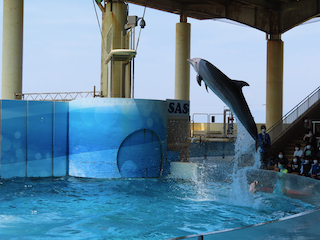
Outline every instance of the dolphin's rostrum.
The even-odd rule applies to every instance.
[[[229,78],[217,68],[206,60],[199,58],[194,58],[192,59],[188,59],[188,61],[194,68],[197,73],[197,81],[200,86],[202,80],[205,82],[206,88],[208,87],[226,104],[237,117],[253,138],[257,141],[257,130],[256,125],[246,101],[243,94],[242,89],[243,86],[249,86],[249,84],[243,81],[232,80]]]

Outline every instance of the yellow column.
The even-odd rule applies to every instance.
[[[281,35],[270,35],[270,38],[267,43],[267,76],[266,107],[266,125],[268,129],[270,127],[274,124],[283,116],[282,108],[283,104],[283,42],[281,39]]]
[[[14,93],[22,93],[22,65],[23,43],[23,0],[3,0],[3,33],[2,56],[2,99],[15,99]]]
[[[108,2],[105,6],[105,12],[103,13],[102,24],[102,33],[103,37],[102,41],[101,68],[101,89],[103,97],[125,97],[125,89],[124,66],[122,61],[113,61],[109,63],[109,67],[105,62],[105,60],[112,49],[121,49],[125,47],[125,35],[126,33],[124,27],[126,23],[127,19],[127,7],[123,0],[117,0],[119,1]],[[108,82],[111,77],[111,82],[112,83]]]
[[[124,97],[126,98],[130,98],[131,94],[131,61],[128,61],[130,62],[126,63],[125,68],[125,95]]]
[[[182,100],[189,100],[190,96],[190,65],[187,61],[188,58],[190,58],[190,32],[191,24],[187,23],[187,19],[186,15],[182,14],[181,13],[180,22],[176,24],[176,41],[175,64],[175,99]]]
[[[187,21],[187,15],[181,13],[180,18],[180,22],[176,24],[176,41],[175,64],[175,99],[180,100],[190,100],[190,65],[187,60],[190,58],[190,33],[191,25]],[[169,146],[173,143],[168,143],[168,149],[171,150],[180,152],[180,161],[185,162],[189,162],[189,135],[190,129],[189,116],[174,119],[168,120],[168,132],[170,131],[174,136],[174,146]],[[175,124],[180,127],[174,126]]]

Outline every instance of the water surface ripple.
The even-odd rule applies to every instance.
[[[197,183],[190,181],[179,181],[159,179],[131,179],[109,180],[86,179],[67,177],[69,178],[19,179],[2,180],[0,186],[0,239],[149,239],[163,239],[237,227],[268,221],[307,210],[312,209],[312,206],[301,201],[265,193],[254,194],[252,202],[238,204],[237,199],[233,199],[232,189],[227,185],[212,183]]]

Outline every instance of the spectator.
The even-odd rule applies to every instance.
[[[263,125],[261,127],[261,133],[258,134],[258,140],[260,148],[260,152],[262,167],[263,169],[267,169],[268,162],[267,157],[267,153],[268,149],[270,146],[270,137],[268,133],[266,133],[266,127],[267,126]]]
[[[288,160],[284,155],[284,151],[280,151],[276,160],[275,161],[274,168],[277,172],[278,171],[280,170],[278,166],[279,164],[280,163],[283,167],[284,168],[286,169],[288,164]]]
[[[281,173],[288,173],[288,171],[281,162],[278,162],[278,166],[280,174]]]
[[[290,171],[292,174],[299,175],[300,173],[301,165],[301,161],[299,157],[297,156],[296,155],[293,159],[291,164],[290,165],[289,173]]]
[[[306,145],[310,143],[313,148],[317,147],[316,146],[316,139],[311,130],[309,130],[308,133],[305,134],[303,138],[303,140],[306,144]]]
[[[313,163],[310,171],[311,177],[315,179],[319,179],[320,171],[320,166],[318,162],[318,158],[316,156],[313,161]]]
[[[312,128],[312,123],[311,119],[309,119],[306,117],[304,117],[303,120],[304,128],[308,129],[308,130]]]
[[[298,142],[295,146],[295,150],[293,154],[293,157],[297,157],[296,156],[300,158],[302,158],[304,153],[304,152],[301,148],[300,150],[301,146]]]
[[[301,175],[304,176],[308,177],[310,176],[311,164],[311,159],[313,158],[309,157],[306,157],[304,161],[304,163],[301,167]]]
[[[306,147],[305,148],[304,153],[304,157],[306,158],[308,157],[313,158],[315,154],[314,153],[314,149],[311,144],[312,143],[308,143]]]

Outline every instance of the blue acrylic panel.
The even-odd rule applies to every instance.
[[[162,163],[161,149],[161,145],[158,137],[156,133],[152,131],[147,129],[143,129],[135,132],[128,136],[123,142],[119,150],[118,157],[118,166],[121,176],[125,178],[140,177],[159,177]]]
[[[91,100],[85,99],[69,102],[69,175],[74,176],[104,178],[118,178],[121,176],[117,170],[116,159],[117,150],[114,139],[107,135],[112,134],[112,129],[116,128],[118,115],[113,106],[114,101],[111,99],[93,99]]]
[[[68,156],[68,116],[69,106],[68,102],[54,102],[54,130],[53,139],[54,143],[53,160],[53,176],[67,176]]]
[[[52,158],[53,156],[53,102],[28,101],[28,116],[27,127],[28,131],[27,142],[27,177],[45,177],[52,176],[53,164]]]
[[[69,102],[69,175],[74,176],[91,177],[120,178],[121,176],[118,167],[118,155],[120,147],[128,136],[135,132],[143,129],[150,130],[157,136],[158,151],[152,154],[157,155],[157,163],[151,162],[148,167],[143,168],[150,172],[146,176],[159,176],[159,167],[166,156],[166,138],[167,110],[165,101],[126,99],[107,98],[103,99],[81,99]],[[154,141],[149,140],[144,143],[136,143],[137,151],[143,152],[139,156],[143,159],[150,159],[150,152],[140,150],[151,148]],[[136,153],[131,151],[131,155]],[[138,141],[140,138],[134,139]],[[153,164],[156,167],[152,168]]]
[[[7,100],[2,100],[1,103],[1,172],[0,176],[4,178],[17,177],[26,177],[26,155],[27,151],[26,147],[27,131],[26,127],[27,117],[27,101]]]

